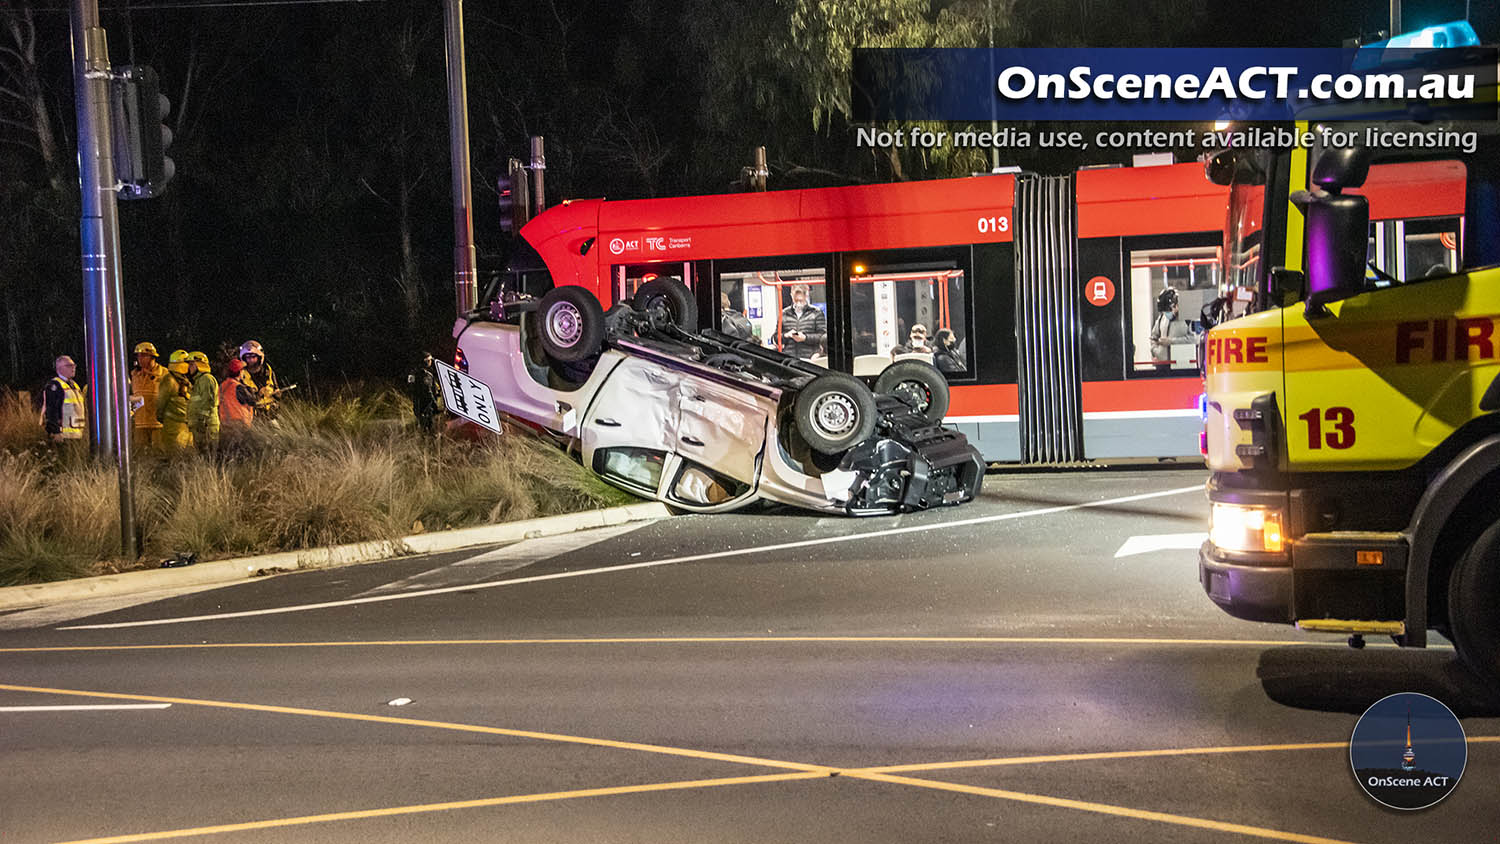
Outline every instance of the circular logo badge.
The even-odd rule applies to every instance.
[[[1467,758],[1466,736],[1457,717],[1440,701],[1420,693],[1399,693],[1385,697],[1368,708],[1357,723],[1350,741],[1350,758],[1355,777],[1368,795],[1382,805],[1401,810],[1426,809],[1446,798],[1456,787],[1465,769]]]
[[[623,252],[625,247],[624,239],[618,238],[613,238],[609,243],[609,249],[612,254],[619,254]]]
[[[1102,307],[1112,302],[1115,296],[1115,286],[1110,278],[1103,276],[1095,276],[1086,283],[1085,294],[1088,301],[1095,306]]]

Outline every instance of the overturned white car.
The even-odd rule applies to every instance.
[[[850,515],[874,515],[964,503],[979,494],[985,468],[980,456],[963,435],[940,424],[948,404],[946,380],[932,365],[911,360],[887,368],[874,385],[711,330],[697,333],[690,293],[679,282],[663,280],[643,288],[630,305],[618,304],[604,314],[591,293],[578,286],[559,286],[538,300],[509,292],[492,305],[487,319],[465,318],[455,326],[461,368],[490,387],[498,410],[543,429],[565,444],[588,467],[615,486],[689,511],[718,513],[761,500]]]

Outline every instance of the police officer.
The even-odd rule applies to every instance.
[[[76,375],[76,364],[69,356],[63,355],[55,359],[55,377],[44,387],[44,428],[51,442],[67,448],[81,448],[85,438],[86,416],[83,390],[74,379]]]
[[[435,416],[442,410],[441,390],[438,380],[433,357],[430,353],[424,353],[418,366],[407,375],[407,383],[408,393],[413,405],[413,412],[418,426],[422,432],[431,434],[434,429]]]

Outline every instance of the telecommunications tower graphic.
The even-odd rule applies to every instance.
[[[1442,702],[1424,694],[1404,692],[1386,696],[1370,706],[1356,724],[1350,740],[1350,762],[1356,783],[1370,798],[1389,808],[1403,810],[1422,810],[1438,804],[1457,787],[1467,763],[1467,742],[1461,723]],[[1403,725],[1405,729],[1405,742],[1401,741]],[[1415,750],[1419,739],[1421,754]]]
[[[1410,708],[1408,706],[1406,732],[1406,746],[1402,758],[1401,769],[1404,771],[1411,771],[1415,769],[1415,754],[1412,745]]]

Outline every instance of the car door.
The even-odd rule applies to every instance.
[[[682,378],[679,389],[679,414],[675,450],[685,459],[702,465],[717,473],[753,486],[765,438],[767,414],[755,395],[705,379],[689,375]]]
[[[678,410],[681,374],[663,365],[632,357],[624,360],[610,374],[585,413],[580,436],[585,464],[598,474],[648,497],[657,497],[666,463],[678,439]]]

